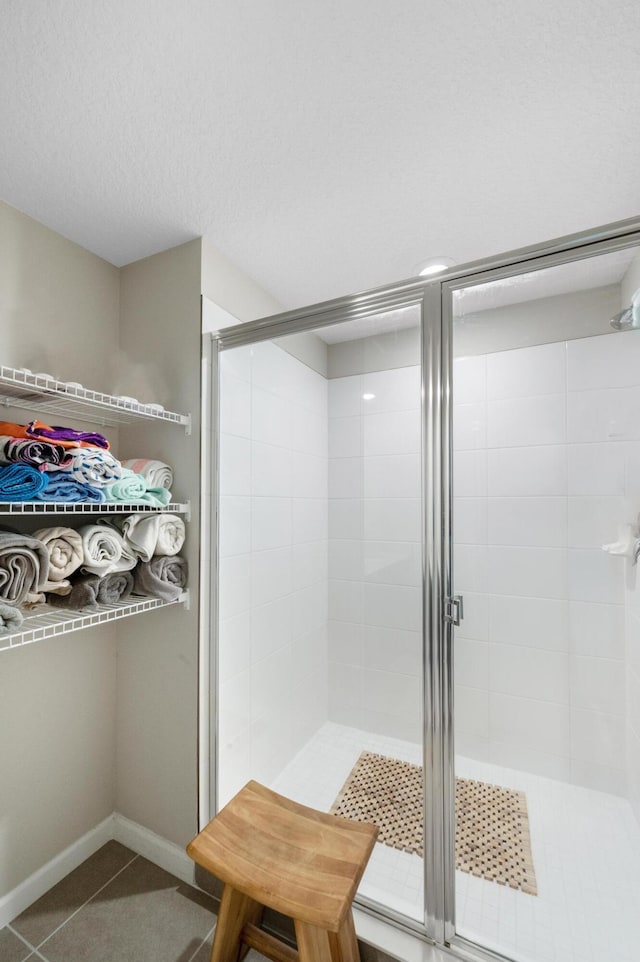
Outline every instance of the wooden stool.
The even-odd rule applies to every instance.
[[[352,913],[352,901],[377,837],[378,828],[370,824],[354,822],[320,812],[290,800],[251,780],[186,847],[192,860],[225,882],[210,962],[238,962],[249,946],[276,962],[358,962],[359,955]],[[298,952],[258,927],[265,905],[290,917],[294,920]]]

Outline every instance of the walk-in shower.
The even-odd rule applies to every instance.
[[[210,483],[220,522],[212,575],[217,610],[212,633],[211,793],[220,807],[251,777],[318,809],[378,822],[382,832],[358,895],[369,908],[424,936],[478,956],[489,950],[523,962],[611,959],[632,962],[639,938],[640,778],[640,602],[634,558],[603,551],[624,524],[636,530],[640,511],[640,341],[623,316],[615,334],[611,325],[640,285],[640,236],[627,225],[482,265],[230,329],[211,341],[211,382],[219,385],[212,402],[219,423]]]

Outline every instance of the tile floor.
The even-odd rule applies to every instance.
[[[0,962],[138,962],[209,962],[212,935],[216,919],[216,902],[209,896],[191,887],[117,842],[110,841],[0,932]],[[252,953],[255,961],[265,962],[256,953]]]
[[[533,854],[539,893],[536,898],[463,873],[456,873],[458,932],[467,938],[523,962],[637,962],[640,939],[640,830],[627,803],[618,797],[458,757],[458,774],[524,790],[527,795]],[[217,902],[114,841],[108,843],[0,932],[0,962],[209,962]],[[303,802],[325,810],[329,808],[361,751],[368,750],[419,763],[421,750],[415,745],[327,722],[280,775],[272,787]],[[377,844],[361,886],[362,894],[417,919],[422,907],[422,859]],[[265,962],[253,951],[248,962]]]
[[[533,855],[539,893],[535,897],[456,871],[457,929],[461,936],[523,962],[637,962],[640,939],[640,829],[625,799],[549,779],[458,757],[457,774],[522,790],[527,794]],[[327,722],[273,783],[272,788],[305,803],[328,811],[361,751],[368,750],[420,764],[421,749],[416,745]],[[422,859],[379,844],[375,848],[359,892],[413,918],[420,918],[422,907]]]

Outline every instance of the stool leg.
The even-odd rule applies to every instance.
[[[350,911],[339,931],[334,933],[312,925],[295,920],[295,928],[299,958],[299,962],[360,962],[360,958],[353,921],[352,913]]]
[[[329,933],[329,938],[332,949],[332,959],[336,962],[360,962],[360,957],[352,912],[350,909],[341,927],[337,933]]]
[[[245,923],[259,923],[264,908],[261,904],[229,885],[225,885],[222,897],[215,930],[211,958],[211,962],[237,962],[248,951],[239,939]]]
[[[332,958],[331,947],[329,941],[329,933],[325,930],[309,924],[294,920],[299,962],[331,962]]]

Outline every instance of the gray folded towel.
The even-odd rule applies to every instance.
[[[80,577],[74,580],[70,593],[66,595],[48,594],[47,599],[48,603],[58,607],[74,610],[94,610],[100,605],[110,605],[126,600],[133,590],[134,582],[132,573],[127,571],[109,573],[101,578],[97,575],[88,575]]]
[[[135,582],[134,594],[157,598],[163,601],[170,602],[177,600],[187,585],[188,565],[186,559],[176,556],[159,556],[154,557],[148,562],[139,562],[133,573]]]
[[[49,570],[49,556],[46,546],[40,541],[28,535],[3,529],[0,533],[0,602],[16,605],[24,603],[30,594],[37,593],[47,582]]]
[[[20,609],[5,603],[0,603],[0,634],[7,634],[18,630],[22,624],[24,617]]]

